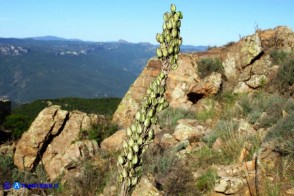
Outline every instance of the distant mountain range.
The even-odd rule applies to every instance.
[[[132,43],[122,40],[115,42],[98,42],[84,41],[76,39],[66,39],[53,36],[45,36],[43,37],[37,37],[21,39],[9,38],[0,38],[0,96],[8,96],[12,101],[23,102],[29,102],[38,99],[56,98],[65,97],[82,97],[86,98],[107,97],[122,97],[140,73],[150,58],[155,55],[155,50],[157,46],[149,43]],[[182,52],[192,52],[205,50],[208,46],[182,46]]]

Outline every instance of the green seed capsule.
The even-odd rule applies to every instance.
[[[128,175],[128,173],[126,169],[123,169],[122,174],[123,178],[126,178]]]
[[[164,22],[167,22],[169,19],[169,13],[167,11],[163,16]]]
[[[147,90],[147,94],[149,95],[152,91],[149,87]]]
[[[135,153],[136,151],[136,154],[139,150],[139,145],[138,144],[134,144],[133,149]]]
[[[174,39],[177,35],[178,34],[177,29],[173,28],[175,29],[172,29],[172,34],[171,34]]]
[[[133,124],[131,125],[131,129],[133,133],[136,132],[136,126],[137,125]]]
[[[127,187],[130,187],[131,185],[131,180],[132,179],[128,178],[127,177],[126,182]]]
[[[166,26],[168,30],[172,29],[172,22],[170,21],[168,21]]]
[[[122,156],[120,155],[119,154],[118,159],[119,164],[121,164],[121,166],[124,162],[124,160]]]
[[[162,27],[164,31],[165,29],[166,31],[167,27],[166,22],[165,24],[164,22]]]
[[[171,4],[170,8],[171,12],[176,12],[176,6],[173,4]]]
[[[138,163],[138,158],[136,154],[134,157],[133,155],[132,164],[134,165]]]
[[[168,101],[166,99],[163,104],[163,107],[164,109],[168,107],[169,105]]]
[[[169,33],[166,37],[166,41],[169,42],[171,41],[171,37]]]
[[[128,145],[126,141],[123,141],[123,147],[124,149],[128,148]]]
[[[135,177],[132,177],[131,182],[132,186],[134,186],[138,183],[138,179],[135,175]]]
[[[163,48],[162,51],[163,56],[166,57],[168,54],[168,52],[166,48]]]
[[[143,132],[143,129],[141,125],[139,125],[137,129],[137,133],[140,134]],[[143,121],[142,119],[142,124],[145,120],[145,117]]]
[[[151,118],[151,122],[152,124],[156,124],[158,120],[158,117],[156,115]]]
[[[146,118],[146,115],[144,114],[143,113],[140,117],[140,121],[139,119],[140,122],[144,122]],[[141,127],[140,125],[139,127]],[[137,131],[138,133],[138,130]]]
[[[161,34],[159,38],[161,44],[162,43],[164,42],[164,36]]]
[[[179,12],[176,12],[174,15],[174,17],[175,21],[179,21],[180,16]]]
[[[152,98],[152,106],[156,106],[157,103],[157,99],[156,98]]]
[[[174,49],[174,53],[177,54],[179,53],[180,49],[180,47],[179,46],[175,46]]]
[[[183,19],[183,15],[181,11],[177,12],[179,13],[179,18],[182,19]]]
[[[144,123],[145,128],[146,127],[149,127],[151,122],[149,117],[147,117]]]
[[[134,133],[132,136],[133,140],[136,141],[139,137],[138,133]],[[134,144],[135,146],[135,143]]]
[[[130,151],[127,156],[128,161],[129,160],[132,160],[133,158],[133,153],[134,152]]]
[[[150,129],[148,133],[148,139],[150,140],[154,139],[154,130],[152,129]]]
[[[175,57],[171,57],[170,59],[170,63],[171,65],[176,63],[176,61]]]
[[[166,48],[166,44],[164,42],[160,44],[160,47],[161,49]]]
[[[162,80],[165,76],[165,75],[162,71],[159,76]]]
[[[136,111],[135,118],[136,120],[140,120],[141,114],[139,111],[137,113]]]
[[[140,145],[143,143],[143,139],[140,135],[137,141],[137,144]]]
[[[128,143],[131,148],[134,144],[134,142],[133,138],[130,138]]]
[[[149,117],[153,117],[154,113],[155,112],[153,108],[152,108],[148,111],[147,116]]]
[[[162,52],[160,48],[157,48],[156,52],[158,57],[160,57],[158,58],[162,57]]]
[[[160,33],[158,33],[157,32],[156,37],[157,42],[160,42]]]
[[[158,113],[159,112],[163,110],[163,104],[159,104],[161,105],[158,105],[156,109]]]
[[[181,20],[177,21],[177,28],[180,28],[181,26],[181,21],[179,21]]]
[[[172,54],[173,52],[173,46],[169,46],[168,50],[168,54]]]
[[[130,136],[132,135],[132,131],[128,126],[127,131],[127,135]]]

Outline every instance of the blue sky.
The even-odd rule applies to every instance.
[[[170,3],[176,4],[178,10],[182,11],[184,16],[182,21],[181,34],[185,44],[196,45],[223,45],[230,41],[237,41],[239,37],[254,33],[256,27],[263,29],[273,28],[279,25],[285,25],[294,28],[294,1],[290,0],[193,0],[176,0],[172,1],[166,0],[98,0],[0,0],[0,37],[15,37],[20,38],[37,36],[52,35],[67,38],[75,38],[93,41],[115,41],[122,39],[132,42],[145,42],[156,43],[155,38],[155,34],[161,31],[163,13],[169,10]]]

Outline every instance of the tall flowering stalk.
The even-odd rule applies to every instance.
[[[183,17],[181,11],[176,12],[176,7],[173,3],[170,7],[171,12],[166,12],[163,16],[164,22],[162,27],[163,29],[162,33],[156,33],[156,40],[160,43],[160,47],[156,49],[157,56],[162,62],[162,69],[160,73],[150,85],[147,91],[147,94],[144,98],[139,109],[135,115],[134,121],[131,126],[127,128],[126,133],[127,131],[128,140],[123,142],[123,150],[119,156],[117,163],[119,172],[118,181],[121,185],[120,195],[123,196],[128,195],[130,189],[138,183],[139,174],[142,164],[142,158],[144,153],[148,147],[149,144],[153,142],[154,136],[154,131],[151,125],[155,125],[158,121],[158,117],[157,113],[168,107],[169,103],[164,97],[164,94],[166,90],[166,84],[168,73],[172,70],[176,70],[178,66],[177,62],[178,58],[178,54],[180,51],[180,46],[182,43],[182,38],[180,35],[181,20]]]

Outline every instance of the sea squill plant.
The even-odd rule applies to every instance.
[[[180,46],[182,43],[182,38],[180,35],[181,20],[183,16],[181,11],[176,12],[176,7],[173,3],[170,7],[170,12],[164,13],[163,17],[164,21],[162,26],[163,30],[162,33],[156,33],[156,40],[161,44],[156,50],[157,57],[162,61],[162,69],[160,73],[150,85],[140,106],[134,117],[134,120],[130,127],[126,128],[126,132],[128,137],[127,141],[123,141],[123,149],[118,158],[117,164],[119,173],[118,176],[118,181],[121,185],[120,195],[124,196],[129,194],[131,188],[137,184],[139,179],[139,174],[142,164],[142,158],[144,153],[148,147],[149,144],[152,143],[155,135],[152,125],[155,125],[158,121],[158,117],[157,113],[168,107],[169,103],[164,97],[164,94],[166,90],[166,84],[168,73],[172,70],[176,70],[178,66],[178,55],[180,51]]]

